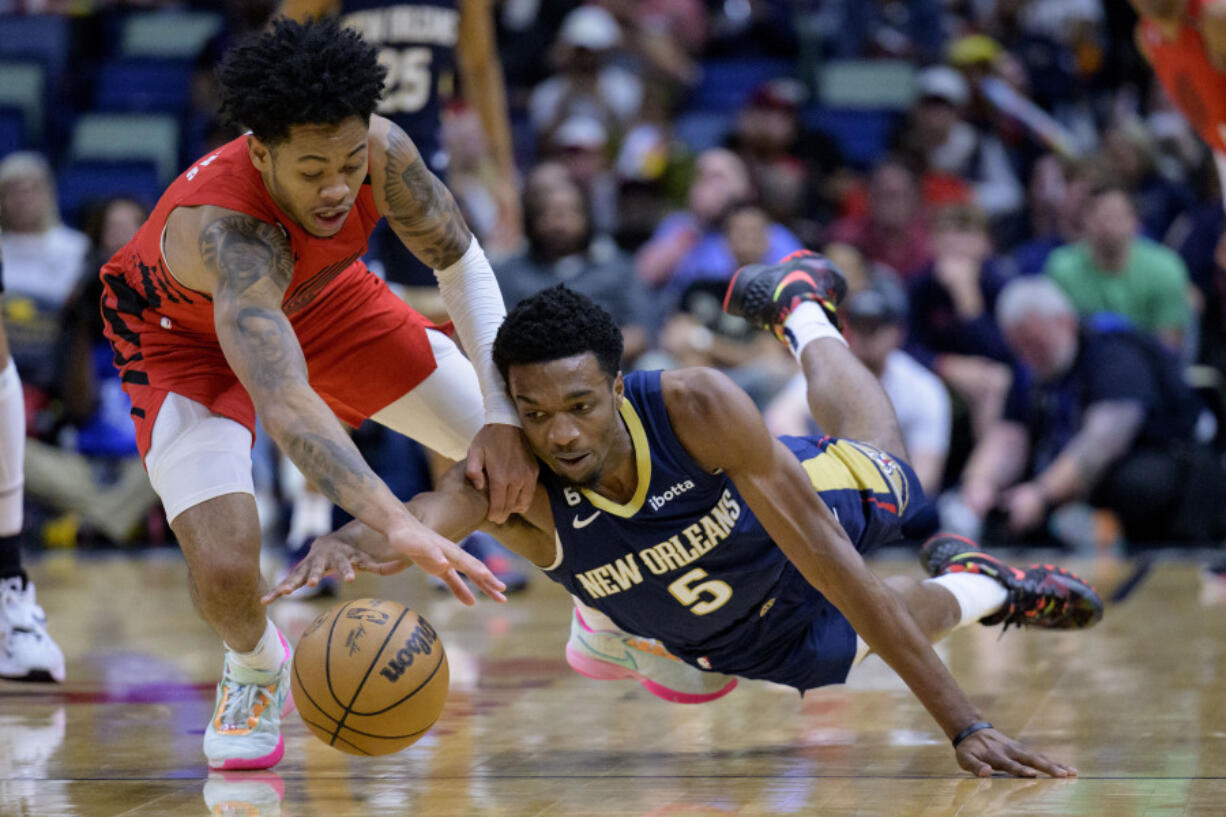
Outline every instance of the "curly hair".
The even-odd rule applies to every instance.
[[[591,352],[596,358],[601,370],[611,379],[619,373],[623,349],[622,334],[612,316],[590,298],[559,284],[523,300],[510,311],[497,333],[492,352],[494,363],[506,381],[510,366],[552,361]]]
[[[227,52],[215,73],[220,87],[221,116],[239,127],[250,129],[258,139],[272,146],[287,139],[292,125],[305,124],[335,125],[353,116],[368,120],[383,93],[386,68],[378,62],[376,50],[355,32],[330,19],[301,23],[285,18],[277,18],[271,28],[249,38]]]

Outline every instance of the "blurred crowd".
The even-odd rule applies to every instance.
[[[1132,44],[1133,13],[1127,3],[1101,0],[798,0],[497,0],[491,4],[510,115],[522,222],[509,229],[499,212],[500,186],[475,106],[458,86],[442,116],[443,175],[490,255],[507,305],[561,281],[608,307],[626,331],[626,368],[714,365],[753,396],[777,434],[813,431],[795,361],[772,337],[722,313],[723,291],[738,266],[775,260],[801,247],[819,249],[844,271],[852,288],[842,312],[850,347],[878,377],[895,405],[913,464],[948,527],[1014,544],[1055,540],[1078,552],[1174,541],[1206,543],[1226,540],[1226,478],[1223,471],[1223,374],[1226,370],[1226,249],[1222,195],[1210,155],[1169,102]],[[159,189],[123,189],[61,212],[56,175],[75,159],[70,125],[99,98],[99,68],[110,56],[91,31],[115,31],[124,16],[168,3],[73,0],[0,0],[0,28],[20,14],[68,14],[72,41],[68,61],[49,89],[38,133],[0,161],[6,325],[28,397],[27,493],[42,509],[44,543],[158,541],[164,524],[143,473],[97,309],[99,265],[134,233]],[[185,76],[177,168],[237,134],[216,120],[210,69],[227,42],[265,24],[272,2],[231,0]],[[377,431],[358,436],[397,490],[412,491],[428,479],[421,454]],[[295,523],[279,504],[302,488],[276,479],[279,463],[267,456],[261,501],[276,526],[309,530],[331,522],[327,505],[303,511],[325,521]],[[403,295],[427,311],[432,303],[428,282],[406,280]],[[390,254],[370,264],[397,279]],[[182,3],[181,9],[214,11],[215,3]]]

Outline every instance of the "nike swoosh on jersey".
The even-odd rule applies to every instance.
[[[598,510],[587,518],[581,519],[577,516],[572,519],[572,524],[575,529],[580,529],[585,527],[594,521],[602,513]]]

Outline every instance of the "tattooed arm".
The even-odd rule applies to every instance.
[[[490,521],[503,522],[510,513],[524,511],[530,505],[537,475],[537,464],[518,428],[518,417],[507,396],[505,386],[491,358],[491,347],[506,310],[494,274],[479,244],[468,229],[451,194],[428,168],[406,133],[390,121],[374,115],[370,131],[370,172],[376,203],[404,244],[435,270],[442,296],[461,342],[475,370],[484,401],[486,425],[473,440],[468,454],[466,473],[478,489],[489,488]]]
[[[280,228],[239,213],[213,208],[214,218],[205,221],[199,233],[197,271],[204,273],[214,300],[214,321],[221,348],[230,366],[249,393],[267,431],[314,485],[334,502],[386,536],[391,546],[430,572],[442,576],[462,600],[473,601],[456,572],[456,567],[464,570],[496,598],[501,589],[492,575],[482,575],[483,566],[453,543],[429,530],[410,515],[380,479],[372,472],[323,400],[310,387],[305,359],[291,325],[280,306],[293,272],[292,251]]]
[[[459,261],[471,244],[473,237],[451,193],[430,170],[410,138],[399,126],[381,117],[373,116],[370,133],[372,187],[380,211],[406,247],[434,270],[443,270]]]

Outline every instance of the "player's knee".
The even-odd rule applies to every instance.
[[[224,558],[221,554],[206,554],[203,558],[195,559],[190,565],[190,575],[195,595],[198,599],[208,602],[231,599],[237,596],[252,594],[257,591],[260,579],[258,559],[253,560]]]

